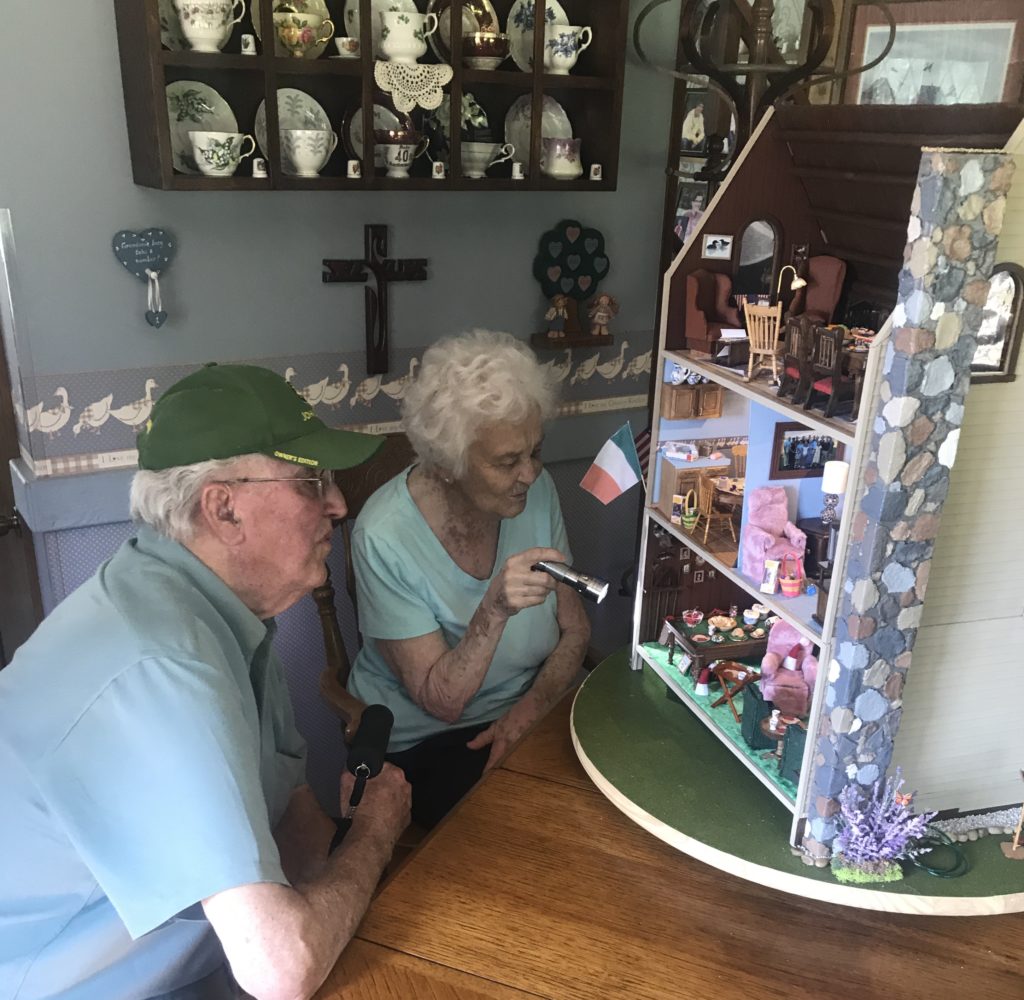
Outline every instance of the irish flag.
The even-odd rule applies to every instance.
[[[630,425],[628,421],[604,444],[579,485],[605,504],[609,503],[641,480],[642,472]]]

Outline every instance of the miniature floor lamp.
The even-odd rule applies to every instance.
[[[846,492],[850,465],[843,461],[828,461],[824,465],[821,487],[823,495],[823,508],[820,516],[822,524],[829,526],[830,530],[827,559],[829,565],[833,563],[837,536],[837,509],[840,497]]]
[[[791,291],[796,291],[807,286],[807,280],[799,276],[796,269],[793,265],[786,265],[781,268],[777,282],[776,295],[777,302],[781,291],[784,273],[788,270],[793,272],[793,277],[789,286]]]

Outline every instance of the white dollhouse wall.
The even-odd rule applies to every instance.
[[[1020,802],[1024,791],[1020,775],[1024,760],[1024,517],[1021,513],[1024,479],[1024,363],[1018,362],[1016,381],[974,384],[968,393],[959,447],[936,545],[921,624],[904,695],[904,712],[894,745],[893,762],[901,766],[909,789],[920,789],[914,804],[922,810],[985,810]],[[1010,192],[995,261],[1024,264],[1024,123],[1005,146],[1016,154],[1017,172]]]

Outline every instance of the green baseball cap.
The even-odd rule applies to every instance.
[[[207,461],[256,453],[307,466],[334,469],[351,468],[369,459],[384,442],[384,437],[327,427],[314,413],[312,408],[279,374],[259,366],[211,364],[173,384],[154,404],[150,419],[138,437],[139,469],[155,471]]]

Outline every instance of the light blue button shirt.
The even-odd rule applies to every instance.
[[[415,704],[379,652],[375,639],[411,639],[440,630],[451,648],[458,644],[493,579],[509,556],[534,547],[552,547],[572,561],[556,491],[550,475],[544,470],[529,490],[525,509],[517,517],[501,521],[495,566],[490,578],[481,581],[462,570],[451,558],[408,493],[407,470],[380,488],[365,505],[353,530],[353,558],[356,575],[359,622],[364,644],[354,663],[349,683],[350,691],[365,702],[386,704],[396,716],[388,751],[402,751],[450,727]],[[532,684],[538,670],[559,641],[556,595],[552,593],[542,605],[527,609],[509,618],[482,684],[456,725],[461,728],[492,720],[504,714]]]
[[[216,575],[184,548],[144,528],[48,617],[0,677],[0,999],[131,1000],[152,997],[198,980],[224,962],[224,954],[198,902],[219,891],[256,882],[286,883],[272,832],[304,770],[305,748],[294,722],[283,673],[270,647],[274,624],[261,622]]]

